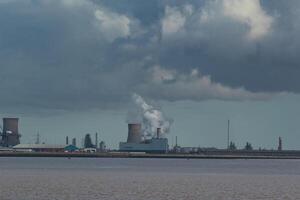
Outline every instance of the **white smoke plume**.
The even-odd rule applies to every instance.
[[[155,108],[151,105],[147,104],[143,98],[139,95],[138,94],[134,94],[133,93],[132,98],[139,111],[139,118],[142,120],[143,132],[144,137],[151,137],[155,136],[157,129],[157,128],[161,128],[161,136],[164,137],[166,133],[170,132],[170,127],[172,123],[172,120],[166,118],[162,111],[156,108]]]

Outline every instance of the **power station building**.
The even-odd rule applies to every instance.
[[[157,127],[156,137],[149,139],[142,140],[142,125],[138,123],[134,124],[128,124],[128,133],[127,142],[120,142],[119,146],[119,150],[125,152],[136,152],[157,153],[167,153],[168,151],[168,142],[167,138],[161,138],[161,129]]]
[[[16,145],[20,144],[20,136],[21,136],[18,129],[18,125],[19,119],[17,118],[3,118],[3,126],[2,131],[0,134],[1,138],[0,142],[1,146],[8,147],[12,147]]]

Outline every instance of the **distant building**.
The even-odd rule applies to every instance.
[[[119,146],[119,150],[121,151],[130,152],[138,152],[157,153],[164,153],[168,152],[168,142],[167,138],[162,138],[156,139],[158,138],[153,138],[149,140],[145,140],[144,142],[138,143],[132,143],[120,142]]]
[[[96,153],[97,151],[97,149],[95,148],[84,148],[83,151],[87,153]]]
[[[95,147],[92,142],[90,134],[86,134],[84,140],[84,148],[94,148]]]
[[[198,148],[196,147],[180,147],[180,148],[179,152],[182,153],[197,153],[198,152]]]
[[[3,130],[1,134],[2,138],[1,143],[2,143],[1,145],[5,147],[10,147],[14,146],[18,144],[20,144],[20,139],[21,135],[19,134],[18,127],[18,123],[19,119],[17,118],[3,118]]]
[[[74,152],[79,151],[79,148],[74,145],[70,145],[72,144],[65,146],[64,149],[65,152]]]
[[[13,151],[13,149],[8,147],[0,147],[0,152],[4,152]]]
[[[19,144],[13,147],[14,152],[15,151],[19,151],[34,152],[71,152],[77,151],[79,150],[76,146],[72,145],[61,145],[43,144]]]
[[[158,128],[157,129],[156,137],[152,137],[151,139],[147,139],[142,141],[142,135],[141,133],[142,129],[141,124],[128,124],[128,133],[127,142],[120,142],[119,145],[119,151],[128,152],[137,152],[158,153],[167,153],[169,148],[167,138],[161,138],[161,130],[162,129]]]

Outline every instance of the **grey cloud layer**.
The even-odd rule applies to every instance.
[[[298,18],[300,4],[296,1],[285,2],[277,1],[232,0],[224,1],[149,1],[143,4],[139,1],[45,0],[38,1],[28,0],[20,1],[8,0],[0,2],[0,71],[0,88],[2,92],[0,103],[4,108],[17,107],[31,107],[55,109],[79,109],[116,107],[129,100],[132,93],[136,92],[150,98],[174,101],[179,100],[205,100],[210,99],[233,100],[260,100],[269,99],[275,92],[300,92],[299,65],[300,61],[297,55],[300,45],[298,37],[300,32]]]

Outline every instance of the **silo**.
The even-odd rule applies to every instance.
[[[141,141],[141,124],[128,124],[128,134],[127,143],[140,143]]]
[[[20,144],[20,135],[18,129],[18,118],[3,118],[3,134],[2,138],[3,140],[4,146],[11,147],[9,146],[14,146],[18,144]]]

